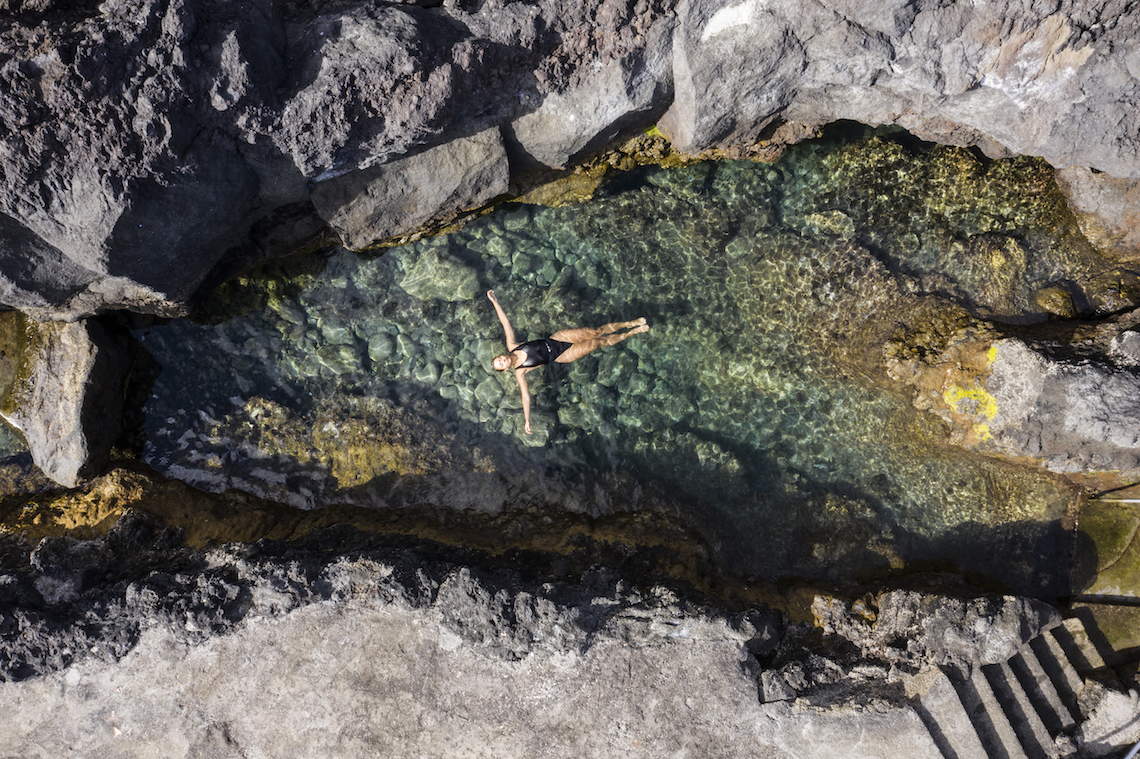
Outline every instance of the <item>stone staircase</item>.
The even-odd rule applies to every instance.
[[[1078,755],[1073,735],[1082,716],[1076,703],[1083,684],[1083,675],[1105,666],[1105,662],[1089,638],[1081,621],[1073,618],[1031,640],[1010,661],[981,667],[967,680],[956,680],[941,672],[932,672],[915,698],[915,708],[944,759],[1053,759]]]

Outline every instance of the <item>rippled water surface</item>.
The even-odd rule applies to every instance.
[[[196,321],[179,321],[137,333],[161,368],[146,409],[146,457],[156,468],[208,489],[241,488],[309,508],[344,501],[390,509],[424,502],[494,512],[515,508],[595,513],[644,508],[694,524],[721,563],[743,576],[849,579],[916,565],[976,572],[1043,596],[1061,589],[1063,541],[1056,521],[1072,494],[1053,477],[946,446],[941,423],[912,409],[910,390],[890,383],[883,372],[881,346],[923,292],[951,298],[983,316],[1014,322],[1042,318],[1034,293],[1059,282],[1088,282],[1104,273],[1066,218],[1046,168],[1027,160],[994,164],[958,149],[922,147],[895,137],[826,140],[792,150],[775,164],[707,163],[676,170],[646,169],[613,180],[594,202],[570,208],[506,208],[456,232],[369,256],[342,251],[285,262],[224,289]],[[646,317],[652,329],[573,364],[530,373],[535,435],[525,435],[515,379],[492,371],[489,360],[503,350],[502,333],[484,291],[494,288],[522,340],[545,337],[558,329]]]

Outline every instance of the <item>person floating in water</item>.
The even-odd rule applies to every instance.
[[[580,328],[561,330],[544,340],[535,340],[522,343],[516,340],[512,327],[493,290],[489,290],[486,295],[493,305],[504,331],[508,353],[497,356],[492,363],[494,369],[499,372],[513,367],[520,388],[524,417],[524,427],[527,434],[532,434],[530,419],[530,396],[525,374],[534,368],[554,362],[566,364],[574,361],[599,348],[615,345],[632,335],[648,331],[645,317],[634,321],[610,323],[598,328]]]

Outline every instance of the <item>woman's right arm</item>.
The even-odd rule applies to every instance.
[[[495,295],[493,290],[487,290],[487,296],[494,307],[505,334],[508,351],[514,351],[520,343],[516,340],[513,329],[505,312],[499,303]]]
[[[530,420],[530,409],[531,401],[527,382],[525,378],[525,373],[530,369],[516,369],[515,376],[520,388],[524,417],[524,429],[527,434],[532,434],[532,430]]]

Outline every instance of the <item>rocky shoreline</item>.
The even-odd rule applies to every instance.
[[[3,601],[3,749],[21,756],[60,752],[235,756],[302,751],[314,756],[429,755],[650,755],[682,745],[706,755],[879,756],[886,745],[912,756],[940,757],[972,746],[991,755],[1011,738],[984,726],[1007,718],[996,705],[982,721],[951,705],[1005,667],[1046,666],[1064,695],[1038,708],[1047,727],[1024,743],[1031,756],[1104,756],[1132,737],[1128,697],[1102,679],[1077,680],[1065,654],[1051,660],[1045,641],[1073,641],[1053,607],[1027,599],[974,593],[951,578],[939,593],[900,590],[869,593],[854,601],[824,594],[813,597],[814,625],[762,604],[729,611],[684,599],[693,592],[668,583],[634,584],[613,570],[510,561],[332,527],[299,540],[187,549],[180,534],[140,512],[126,512],[105,536],[92,540],[45,538],[28,554],[5,539]]]
[[[840,119],[901,126],[925,140],[978,147],[995,156],[1036,155],[1056,166],[1087,170],[1066,185],[1094,200],[1081,206],[1115,216],[1140,175],[1133,102],[1140,89],[1140,59],[1128,51],[1140,20],[1121,3],[1078,3],[1047,13],[1028,2],[1001,8],[848,3],[642,2],[445,3],[440,6],[254,2],[245,11],[185,0],[67,4],[9,2],[2,36],[1,167],[11,189],[2,199],[3,303],[41,319],[73,319],[116,308],[168,315],[182,313],[199,291],[254,261],[309,243],[327,223],[350,249],[383,243],[509,194],[534,169],[567,169],[620,137],[657,125],[677,150],[688,154],[794,141]]]

